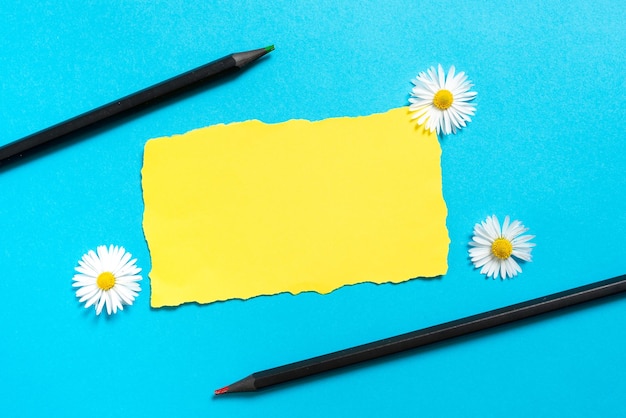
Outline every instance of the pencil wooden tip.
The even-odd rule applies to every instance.
[[[228,392],[229,390],[229,386],[228,386],[215,390],[214,395],[220,395]]]

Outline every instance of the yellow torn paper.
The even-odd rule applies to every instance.
[[[447,271],[448,236],[445,224],[447,212],[441,189],[440,148],[436,135],[427,133],[412,122],[407,107],[369,116],[333,118],[320,121],[292,120],[283,123],[266,124],[256,120],[204,128],[181,135],[150,140],[146,145],[142,175],[145,209],[143,226],[152,258],[151,285],[151,303],[152,307],[173,306],[188,302],[204,303],[288,292],[295,294],[305,291],[327,293],[342,286],[364,282],[401,282],[412,278],[442,275]]]

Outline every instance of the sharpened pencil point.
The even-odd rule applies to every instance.
[[[215,390],[214,394],[216,395],[220,395],[228,392],[229,390],[229,386],[227,386],[220,389]]]
[[[274,50],[275,48],[273,44],[264,48],[268,53]]]

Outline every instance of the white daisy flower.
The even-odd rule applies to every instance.
[[[496,279],[500,274],[502,279],[511,278],[522,272],[520,265],[514,258],[531,262],[531,251],[535,244],[528,242],[535,236],[522,234],[528,230],[518,219],[510,223],[510,218],[506,215],[502,228],[495,214],[474,227],[474,235],[470,244],[469,255],[476,269],[482,267],[480,273]]]
[[[442,65],[438,65],[437,74],[434,67],[429,68],[426,73],[422,72],[412,82],[415,86],[411,92],[410,105],[409,109],[415,112],[411,119],[417,119],[418,125],[424,125],[430,131],[446,134],[455,133],[471,121],[470,116],[474,115],[475,107],[468,102],[474,99],[478,93],[469,90],[473,86],[463,71],[455,75],[455,67],[451,66],[446,78]]]
[[[135,265],[136,259],[130,260],[131,254],[121,247],[111,245],[108,249],[104,246],[97,246],[97,253],[91,250],[78,261],[79,265],[75,269],[78,273],[73,278],[73,287],[77,287],[76,295],[81,303],[85,302],[85,308],[94,306],[98,316],[106,304],[107,314],[116,313],[118,309],[123,311],[123,305],[131,305],[141,289],[138,282],[143,278],[137,274],[142,270]]]

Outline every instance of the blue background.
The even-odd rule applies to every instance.
[[[623,1],[452,1],[365,0],[360,2],[312,0],[238,1],[65,1],[4,1],[0,7],[0,142],[9,142],[227,54],[275,43],[277,50],[238,77],[80,138],[72,144],[0,173],[0,410],[3,416],[288,416],[471,416],[626,416],[623,394],[626,372],[626,298],[619,297],[494,331],[295,383],[251,396],[212,397],[212,390],[259,370],[413,330],[626,273],[626,168],[625,115],[626,12]],[[438,62],[468,72],[478,94],[476,118],[462,133],[442,139],[443,190],[449,213],[447,224],[451,238],[448,275],[393,285],[364,284],[342,288],[330,294],[281,295],[206,305],[189,304],[173,309],[150,309],[150,257],[141,227],[143,208],[140,179],[144,143],[150,138],[180,133],[211,124],[256,119],[268,122],[371,114],[407,104],[413,76]],[[120,244],[133,253],[144,273],[143,290],[134,305],[109,318],[84,309],[74,296],[71,280],[78,258],[100,244]],[[506,281],[485,279],[470,264],[466,250],[474,224],[492,214],[522,220],[537,237],[533,263],[524,264],[522,276]]]

